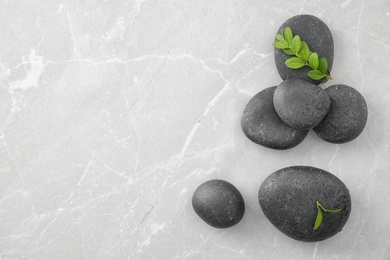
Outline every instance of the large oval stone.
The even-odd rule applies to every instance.
[[[326,92],[330,98],[331,102],[331,106],[327,115],[319,125],[313,129],[320,138],[328,142],[335,143],[345,143],[353,140],[359,136],[363,130],[367,122],[368,112],[367,105],[363,96],[355,89],[349,86],[341,84],[333,85],[325,89]]]
[[[331,71],[333,63],[334,51],[334,47],[333,38],[330,30],[324,22],[318,18],[312,15],[298,15],[289,19],[282,24],[276,33],[282,34],[284,29],[289,26],[292,29],[293,35],[299,35],[302,41],[304,41],[308,44],[310,51],[318,53],[319,58],[324,57],[327,59],[328,65],[328,70]],[[280,49],[274,47],[274,54],[276,66],[279,74],[283,80],[290,79],[301,79],[317,84],[321,82],[310,79],[307,74],[312,69],[306,66],[299,69],[291,69],[286,67],[285,61],[294,56],[287,55]]]
[[[258,198],[261,208],[266,216],[275,227],[288,236],[294,239],[301,241],[312,242],[324,240],[333,236],[342,230],[348,219],[351,209],[351,199],[348,189],[342,181],[332,174],[324,170],[307,166],[292,166],[277,171],[268,176],[262,183],[258,194]],[[314,228],[317,218],[318,212],[317,201],[325,210],[341,210],[333,213],[322,211],[322,221],[317,229]]]
[[[276,89],[273,100],[276,112],[282,120],[290,126],[297,129],[310,129],[318,125],[328,113],[331,103],[328,94],[320,87],[314,84],[298,79],[284,80]]]
[[[291,127],[284,123],[277,114],[274,107],[273,98],[276,86],[262,90],[249,100],[244,110],[241,121],[241,126],[244,133],[250,140],[262,146],[274,149],[288,149],[294,147],[303,141],[309,130],[298,130]]]

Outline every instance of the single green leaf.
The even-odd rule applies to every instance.
[[[277,34],[276,37],[277,40],[281,42],[285,42],[283,35],[279,34]]]
[[[297,35],[295,36],[294,36],[293,40],[292,38],[291,48],[296,54],[299,53],[301,46],[301,41],[299,36]]]
[[[306,42],[305,41],[301,41],[301,46],[300,50],[298,54],[298,57],[302,59],[304,61],[308,61],[310,55],[310,51],[308,46]]]
[[[288,49],[283,49],[284,53],[288,54],[289,55],[295,55],[295,54],[291,49],[287,48]]]
[[[328,80],[327,78],[323,78],[321,82],[321,84],[324,84],[329,81]]]
[[[313,230],[317,230],[320,226],[322,222],[323,218],[323,214],[321,209],[319,209],[321,208],[317,206],[317,215],[313,229]]]
[[[287,49],[288,47],[288,45],[286,43],[282,42],[275,42],[274,41],[273,46],[279,49]]]
[[[294,58],[289,58],[289,59],[285,61],[285,65],[289,68],[294,69],[298,69],[304,66],[305,64],[306,63],[299,58],[293,57]]]
[[[336,213],[340,211],[341,211],[341,209],[331,210],[325,209],[317,200],[316,204],[318,208],[319,207],[325,212],[332,213]]]
[[[335,210],[324,210],[325,212],[330,213],[337,213],[341,211],[341,209],[337,209]]]
[[[316,52],[313,52],[310,56],[308,61],[309,61],[310,66],[315,70],[317,70],[319,64],[318,55]]]
[[[293,35],[292,31],[290,27],[286,27],[283,32],[283,36],[285,41],[290,45],[292,44],[293,36]]]
[[[311,79],[315,80],[319,80],[325,77],[326,77],[326,75],[320,71],[318,70],[312,70],[308,72],[308,75]]]
[[[319,64],[317,69],[325,74],[327,73],[328,67],[327,59],[324,57],[323,57],[319,59]]]

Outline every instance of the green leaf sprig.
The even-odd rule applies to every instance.
[[[283,52],[289,55],[296,56],[286,60],[285,65],[289,68],[294,69],[298,69],[307,66],[313,69],[308,72],[309,77],[314,80],[321,80],[321,83],[325,83],[332,78],[328,69],[328,64],[327,59],[323,57],[319,59],[317,52],[311,52],[306,42],[301,40],[299,35],[294,36],[290,27],[286,27],[283,32],[283,34],[277,34],[276,37],[277,41],[273,43],[273,46],[279,49],[283,50]]]
[[[342,210],[340,209],[332,210],[326,209],[317,201],[316,203],[318,211],[317,210],[317,215],[314,226],[313,230],[317,230],[320,226],[322,222],[323,218],[323,212],[330,213],[337,213]]]

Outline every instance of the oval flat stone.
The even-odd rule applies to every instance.
[[[310,51],[318,53],[319,58],[324,57],[327,59],[328,65],[328,70],[331,71],[333,63],[334,51],[334,47],[333,38],[330,30],[324,22],[318,18],[312,15],[298,15],[289,19],[282,24],[276,33],[282,34],[284,29],[287,27],[291,28],[294,36],[299,35],[302,41],[304,41],[308,44]],[[300,79],[308,81],[315,84],[319,84],[321,82],[311,79],[306,75],[312,69],[306,66],[299,69],[291,69],[286,67],[285,61],[294,56],[287,55],[280,49],[274,47],[274,56],[277,69],[279,74],[283,80],[290,79]]]
[[[274,149],[288,149],[294,147],[303,141],[309,130],[299,130],[291,128],[280,119],[275,110],[273,102],[273,97],[276,87],[274,86],[263,90],[256,94],[247,104],[244,110],[241,121],[241,126],[244,133],[250,140],[262,146]]]
[[[288,236],[299,241],[312,242],[324,240],[333,236],[340,232],[348,220],[351,210],[351,199],[348,189],[342,181],[332,174],[324,170],[308,166],[292,166],[277,171],[268,176],[262,183],[258,194],[258,198],[261,208],[265,215],[275,227]],[[314,230],[319,209],[317,206],[318,201],[321,205],[322,220],[316,230]],[[322,209],[331,210],[340,210],[337,212],[327,212]]]
[[[231,227],[239,223],[243,216],[245,211],[245,206],[243,198],[237,188],[230,183],[226,181],[218,179],[214,179],[205,182],[198,187],[195,191],[192,198],[192,206],[197,215],[208,224],[217,228],[226,228]]]
[[[330,99],[327,93],[320,87],[314,84],[298,79],[292,79],[284,81],[276,88],[273,99],[276,112],[283,121],[290,126],[297,129],[311,129],[319,124],[327,114],[330,108]]]
[[[359,136],[363,130],[366,124],[368,115],[367,105],[363,96],[355,89],[346,85],[341,84],[337,85],[333,85],[325,89],[331,101],[331,106],[328,114],[320,124],[313,129],[320,138],[331,143],[345,143],[353,140]]]

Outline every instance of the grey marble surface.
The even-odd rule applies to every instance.
[[[123,1],[60,1],[56,0],[18,1],[2,0],[0,7],[0,259],[316,259],[368,259],[390,259],[390,208],[388,202],[390,195],[390,70],[390,4],[388,0],[368,1],[308,1],[304,0],[242,1],[159,1],[151,0]],[[252,96],[264,88],[279,84],[281,80],[275,68],[272,43],[276,30],[287,18],[304,13],[316,15],[328,25],[334,36],[335,54],[332,76],[334,80],[324,86],[341,83],[353,86],[365,97],[369,110],[368,124],[362,134],[352,142],[340,146],[323,142],[312,131],[298,147],[284,151],[277,151],[261,147],[248,140],[241,131],[240,118],[245,105]],[[288,238],[271,225],[262,212],[257,201],[257,193],[261,183],[269,174],[281,168],[293,165],[307,165],[322,168],[338,176],[350,190],[353,205],[350,219],[341,233],[321,243],[303,243]],[[194,212],[191,206],[192,192],[203,182],[213,178],[228,180],[242,192],[246,205],[246,212],[241,222],[232,228],[221,230],[206,225]]]

